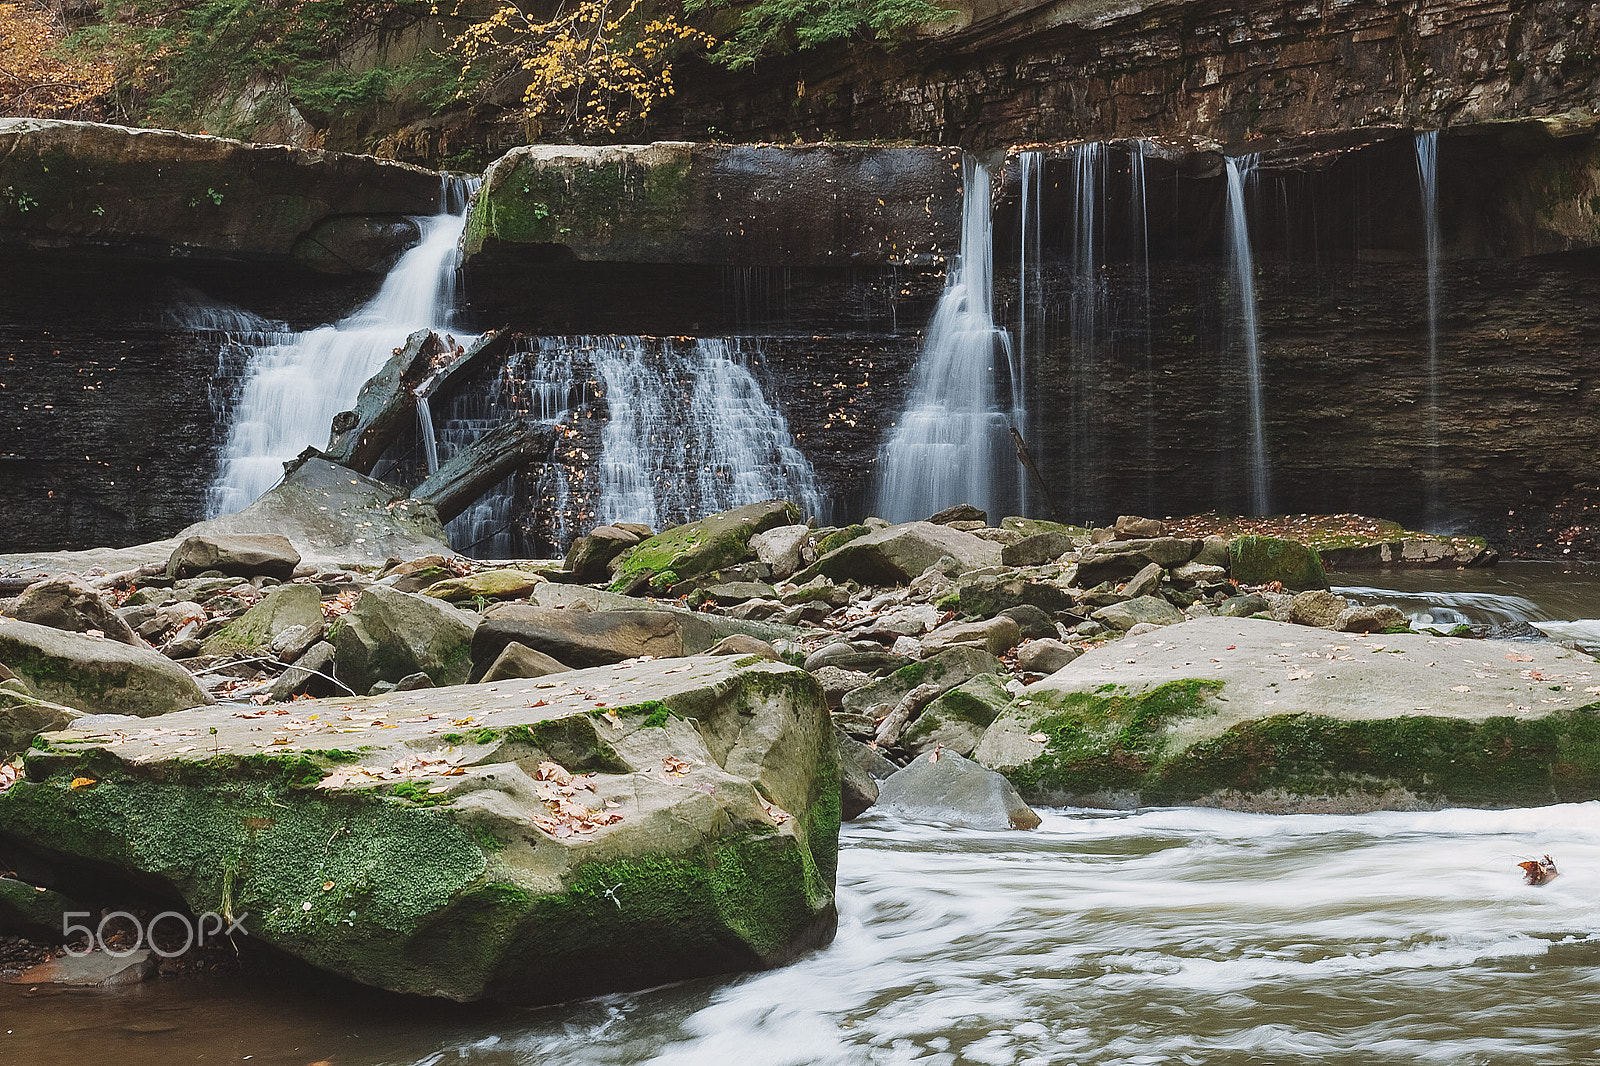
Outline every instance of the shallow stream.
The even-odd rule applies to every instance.
[[[251,1062],[252,1066],[663,1064],[1161,1064],[1576,1063],[1600,1060],[1600,802],[1522,810],[1275,817],[1189,808],[1133,812],[1048,811],[1037,831],[992,833],[903,824],[874,816],[846,828],[840,872],[841,927],[835,944],[785,969],[532,1010],[452,1010],[350,1000],[324,991],[164,980],[118,993],[30,995],[25,988],[0,984],[0,1062],[40,1066]],[[1563,874],[1543,889],[1524,886],[1516,861],[1551,852]]]

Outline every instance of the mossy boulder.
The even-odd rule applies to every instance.
[[[635,590],[655,576],[671,572],[675,575],[674,583],[684,582],[742,561],[752,554],[749,544],[752,537],[767,530],[795,523],[799,513],[792,503],[781,500],[771,500],[740,507],[663,531],[627,549],[611,563],[612,589],[619,592]]]
[[[29,747],[34,737],[40,733],[64,728],[83,715],[82,711],[38,699],[30,694],[20,680],[0,681],[0,763]]]
[[[928,705],[902,735],[900,745],[916,754],[941,748],[966,756],[974,751],[986,730],[1011,703],[1012,697],[996,675],[981,674],[942,694]]]
[[[504,599],[526,597],[538,586],[549,580],[543,574],[519,568],[499,568],[447,579],[430,584],[422,594],[432,598],[448,600]]]
[[[844,710],[853,713],[870,713],[891,708],[913,689],[921,685],[931,683],[939,686],[941,693],[957,686],[980,674],[998,674],[1001,669],[999,661],[984,648],[958,644],[921,660],[899,668],[870,684],[847,693],[840,702]],[[830,660],[837,665],[854,665],[847,659]]]
[[[319,588],[315,585],[287,584],[272,589],[255,605],[206,640],[202,650],[206,655],[264,651],[270,647],[274,638],[293,626],[302,626],[320,631],[323,621]]]
[[[853,580],[863,584],[905,585],[947,556],[955,559],[958,570],[967,571],[1000,564],[1000,546],[953,527],[925,522],[912,522],[878,529],[854,538],[820,556],[816,562],[793,576],[795,584],[807,582],[820,575],[838,582]]]
[[[111,713],[147,717],[215,702],[186,669],[151,649],[0,617],[0,661],[22,680],[35,698],[89,713]]]
[[[1586,691],[1600,674],[1595,660],[1563,648],[1399,634],[1363,638],[1256,619],[1203,618],[1165,629],[1158,639],[1130,638],[1090,652],[1025,692],[989,727],[973,756],[982,764],[1005,774],[1031,802],[1120,807],[1154,804],[1198,803],[1272,812],[1425,809],[1451,805],[1519,806],[1600,798],[1600,704]]]
[[[467,682],[472,668],[472,639],[479,620],[476,615],[420,595],[399,592],[383,586],[369,586],[331,633],[340,680],[358,693],[364,693],[379,681],[395,682],[418,672],[426,673],[436,685],[458,685]]]
[[[839,820],[839,765],[822,693],[807,673],[766,660],[702,657],[566,673],[550,678],[301,703],[276,735],[222,707],[173,715],[156,741],[126,742],[127,718],[87,718],[27,753],[25,778],[0,796],[0,827],[14,841],[84,859],[180,897],[193,912],[232,913],[254,937],[326,970],[390,991],[455,999],[545,1002],[777,964],[830,940],[836,921],[833,894]]]
[[[1321,559],[1315,550],[1298,542],[1274,537],[1249,535],[1237,538],[1229,544],[1229,569],[1231,578],[1239,584],[1256,585],[1279,582],[1287,589],[1297,591],[1327,589],[1329,584]]]

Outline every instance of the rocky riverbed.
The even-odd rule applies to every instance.
[[[249,914],[249,936],[318,967],[380,988],[452,998],[532,1002],[780,963],[832,937],[838,823],[878,803],[906,818],[1002,830],[1039,825],[1029,803],[1122,807],[1179,802],[1282,813],[1518,805],[1600,798],[1600,663],[1572,644],[1499,641],[1485,626],[1414,632],[1401,610],[1332,594],[1318,548],[1348,564],[1450,566],[1493,563],[1493,550],[1470,538],[1434,538],[1352,516],[1290,518],[1244,531],[1212,516],[1166,522],[1129,516],[1096,530],[954,508],[919,522],[817,527],[777,499],[659,531],[628,523],[590,529],[561,560],[469,560],[446,547],[426,505],[314,456],[250,510],[156,543],[118,551],[0,556],[0,852],[0,927],[48,944],[63,912],[115,909],[137,895],[197,916]],[[20,966],[36,956],[20,946],[5,957]]]

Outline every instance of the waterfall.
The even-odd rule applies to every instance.
[[[440,463],[439,452],[430,402],[427,396],[419,392],[416,397],[416,411],[423,450],[429,476],[438,473]]]
[[[1158,507],[1156,465],[1154,459],[1157,417],[1152,329],[1151,275],[1146,163],[1149,141],[1137,140],[1130,150],[1130,197],[1133,209],[1130,213],[1138,222],[1143,274],[1143,331],[1146,393],[1145,398],[1145,460],[1147,469],[1145,503],[1145,514],[1155,513]]]
[[[989,173],[970,156],[964,163],[964,199],[960,254],[950,270],[920,355],[910,398],[880,455],[876,510],[893,521],[918,520],[956,503],[970,503],[992,513],[1016,498],[1017,468],[1009,438],[1008,411],[1013,410],[1020,377],[1008,335],[996,326],[992,312],[992,226]],[[1007,376],[1003,402],[997,380],[1003,368]]]
[[[1029,319],[1037,316],[1043,293],[1042,260],[1042,229],[1044,152],[1035,150],[1019,154],[1020,210],[1019,261],[1019,306],[1016,360],[1020,370],[1013,390],[1012,423],[1019,434],[1028,439],[1026,382],[1028,361]],[[1025,477],[1019,483],[1019,509],[1026,514],[1030,484]],[[1040,452],[1037,441],[1027,440],[1036,460]]]
[[[1425,490],[1425,516],[1431,527],[1440,520],[1438,482],[1440,437],[1439,414],[1439,322],[1441,241],[1437,193],[1437,168],[1438,130],[1416,133],[1415,147],[1424,228],[1427,282],[1428,368],[1428,400],[1429,404],[1428,449],[1430,473]]]
[[[243,509],[281,479],[283,463],[310,445],[325,445],[333,415],[352,406],[362,384],[377,371],[409,333],[419,328],[447,329],[454,304],[458,241],[465,225],[467,204],[477,179],[446,177],[441,194],[441,214],[417,220],[421,241],[401,256],[371,300],[340,322],[251,347],[239,393],[230,413],[217,476],[208,493],[208,514],[214,516]]]
[[[1103,269],[1106,257],[1106,236],[1102,213],[1106,198],[1107,155],[1105,145],[1095,142],[1078,145],[1072,151],[1073,202],[1068,315],[1070,346],[1068,438],[1071,450],[1069,485],[1073,506],[1093,509],[1099,498],[1098,485],[1105,459],[1101,433],[1100,388],[1102,329],[1107,309],[1107,293]]]
[[[1226,158],[1228,198],[1228,225],[1232,270],[1238,295],[1246,360],[1250,433],[1250,509],[1253,514],[1267,514],[1269,506],[1269,478],[1262,392],[1262,374],[1259,347],[1259,324],[1256,300],[1254,271],[1245,200],[1245,180],[1252,175],[1259,160],[1257,154]]]

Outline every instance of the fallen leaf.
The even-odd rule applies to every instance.
[[[1464,693],[1472,691],[1470,687],[1465,685],[1459,685],[1455,686],[1451,686],[1449,691],[1461,693]]]
[[[325,892],[329,891],[335,886],[335,882],[330,880],[323,883],[322,890]]]
[[[1509,661],[1520,662],[1530,662],[1535,660],[1533,656],[1524,655],[1513,653],[1509,653],[1505,655],[1505,659]]]
[[[1040,732],[1035,732],[1037,733],[1030,734],[1028,738],[1031,741],[1038,743],[1045,743],[1049,740],[1047,734]]]
[[[70,784],[70,789],[76,789],[91,786],[97,783],[97,779],[85,777],[77,777],[72,780]]]

